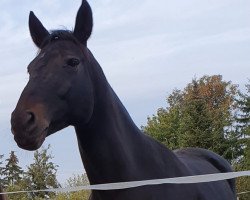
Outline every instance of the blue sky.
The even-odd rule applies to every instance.
[[[243,88],[250,76],[249,70],[250,66],[249,54],[250,50],[250,2],[245,0],[202,0],[178,0],[174,1],[166,0],[118,0],[89,0],[93,10],[94,20],[94,26],[93,33],[88,45],[91,50],[101,65],[110,83],[127,108],[132,117],[138,126],[145,125],[147,117],[155,113],[158,107],[166,106],[165,102],[166,96],[176,88],[182,88],[195,77],[199,78],[204,75],[221,74],[226,81],[231,81]],[[16,151],[22,166],[28,165],[34,153],[21,150],[17,147],[10,132],[10,113],[14,108],[20,94],[28,79],[26,68],[30,61],[35,57],[37,50],[30,37],[27,24],[29,12],[32,9],[47,29],[67,28],[71,30],[74,26],[75,16],[81,1],[51,0],[36,1],[28,0],[17,1],[13,0],[0,0],[0,7],[1,12],[0,21],[0,58],[1,62],[0,71],[0,135],[1,139],[0,154],[5,154],[5,158],[11,150]],[[55,163],[59,165],[59,178],[62,182],[73,173],[77,174],[84,170],[78,152],[74,129],[70,127],[47,138],[45,145],[50,144]]]

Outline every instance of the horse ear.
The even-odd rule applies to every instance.
[[[41,45],[44,40],[49,34],[49,33],[39,20],[34,14],[31,10],[29,17],[29,27],[30,33],[34,43],[35,43],[38,48],[41,48]]]
[[[76,18],[75,26],[73,34],[79,41],[85,45],[87,44],[87,41],[91,34],[93,25],[92,11],[90,6],[86,0],[82,0],[82,3],[78,11]]]

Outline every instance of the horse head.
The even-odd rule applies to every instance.
[[[87,1],[83,0],[81,6],[78,11],[75,24],[74,31],[62,30],[48,31],[34,14],[33,12],[30,12],[29,19],[29,25],[30,33],[34,43],[39,49],[39,53],[28,66],[29,80],[22,93],[14,111],[13,112],[11,118],[12,132],[19,147],[28,150],[36,150],[41,146],[47,136],[68,126],[80,123],[87,123],[90,119],[92,114],[94,101],[93,98],[93,87],[91,83],[91,79],[89,69],[91,65],[90,53],[87,47],[87,41],[91,34],[93,25],[91,9]]]

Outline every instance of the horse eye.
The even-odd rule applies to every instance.
[[[78,65],[79,65],[80,61],[80,60],[76,58],[72,58],[68,60],[67,63],[69,66],[74,67]]]

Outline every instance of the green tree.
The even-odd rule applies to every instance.
[[[34,156],[34,163],[30,164],[30,166],[28,166],[28,169],[25,177],[28,187],[29,190],[39,190],[44,189],[55,188],[60,186],[56,178],[56,174],[58,166],[54,164],[51,160],[53,157],[48,152],[50,146],[46,147],[48,148],[42,148],[39,152],[39,150],[35,151]],[[38,192],[40,193],[36,193],[33,195],[40,198],[44,198],[48,195],[53,196],[52,192],[47,194],[45,192]]]
[[[236,183],[237,193],[240,193],[239,197],[241,197],[238,199],[243,200],[249,200],[250,198],[250,192],[249,194],[250,188],[250,177],[240,177],[236,179]],[[250,170],[249,168],[247,169],[246,170],[246,166],[239,164],[235,165],[234,164],[235,171],[239,171]],[[244,193],[247,192],[249,193]]]
[[[242,161],[244,164],[246,168],[250,168],[250,125],[250,84],[247,84],[246,86],[247,92],[246,94],[242,93],[240,93],[240,98],[238,99],[239,109],[240,111],[236,118],[236,119],[238,123],[237,127],[239,132],[241,133],[242,139],[244,142],[244,155],[242,159]]]
[[[4,173],[3,175],[4,167],[1,165],[3,165],[3,161],[1,161],[3,159],[4,155],[0,155],[0,185],[2,185],[3,181],[3,178],[2,180]]]
[[[5,155],[0,155],[0,188],[2,191],[2,187],[5,185],[6,185],[4,178],[4,173],[3,173],[5,168],[1,165],[3,165],[3,161],[2,160],[4,156]]]
[[[7,163],[4,170],[3,169],[4,178],[4,182],[7,183],[8,186],[12,186],[18,183],[21,179],[23,175],[23,171],[24,172],[20,166],[18,165],[19,161],[14,151],[11,151],[10,154],[9,158],[7,159],[6,160]]]
[[[0,190],[1,188],[1,186],[5,186],[4,191],[10,192],[12,191],[16,191],[25,190],[26,188],[27,187],[22,187],[22,182],[23,182],[22,178],[24,173],[21,169],[20,167],[16,166],[18,164],[18,160],[13,152],[10,153],[10,158],[8,159],[7,160],[9,164],[9,170],[5,170],[6,168],[1,166],[3,163],[4,162],[0,161]],[[9,195],[9,198],[7,199],[14,200],[26,200],[28,199],[26,194],[24,193],[20,194],[15,194]],[[7,177],[6,173],[9,174],[9,173],[15,175],[11,175],[9,179]],[[0,160],[3,158],[3,155],[0,155]],[[14,170],[15,172],[13,173],[13,170],[14,169],[19,169],[17,170]],[[18,176],[18,171],[21,173]],[[8,198],[4,195],[4,196],[6,199]],[[15,163],[17,164],[12,164]]]
[[[27,183],[23,180],[25,179],[21,179],[19,182],[14,185],[9,185],[6,189],[7,193],[8,192],[25,191],[28,190]],[[30,200],[32,199],[30,195],[27,193],[19,193],[15,194],[9,194],[8,197],[9,200]]]
[[[250,84],[246,85],[247,92],[245,93],[240,93],[240,97],[238,100],[239,109],[240,111],[237,116],[236,119],[238,123],[237,126],[237,131],[242,134],[240,140],[242,140],[244,145],[244,152],[243,156],[239,159],[237,163],[235,163],[235,168],[237,171],[246,170],[250,170]],[[241,193],[246,191],[250,191],[250,178],[248,177],[241,177],[237,179],[237,189],[238,193]],[[247,194],[241,194],[240,197],[241,200],[246,200],[250,199],[250,193],[245,193]]]
[[[172,149],[176,149],[180,147],[179,144],[179,140],[180,132],[179,134],[180,126],[181,107],[183,100],[183,92],[179,90],[174,90],[172,94],[167,98],[167,101],[169,105],[170,106],[165,109],[166,108],[159,108],[156,115],[154,115],[150,118],[149,116],[148,118],[147,125],[143,127],[142,126],[143,131],[147,133],[157,140],[164,144],[169,148]]]
[[[204,76],[199,79],[195,79],[182,90],[174,90],[172,94],[167,97],[168,107],[159,109],[156,115],[148,118],[147,125],[141,128],[148,134],[167,145],[170,149],[174,149],[186,147],[199,147],[212,150],[230,160],[238,158],[241,154],[241,146],[238,142],[236,133],[233,128],[234,120],[234,113],[236,106],[235,96],[237,95],[237,86],[231,83],[232,82],[223,81],[221,75],[216,75],[212,76]]]

